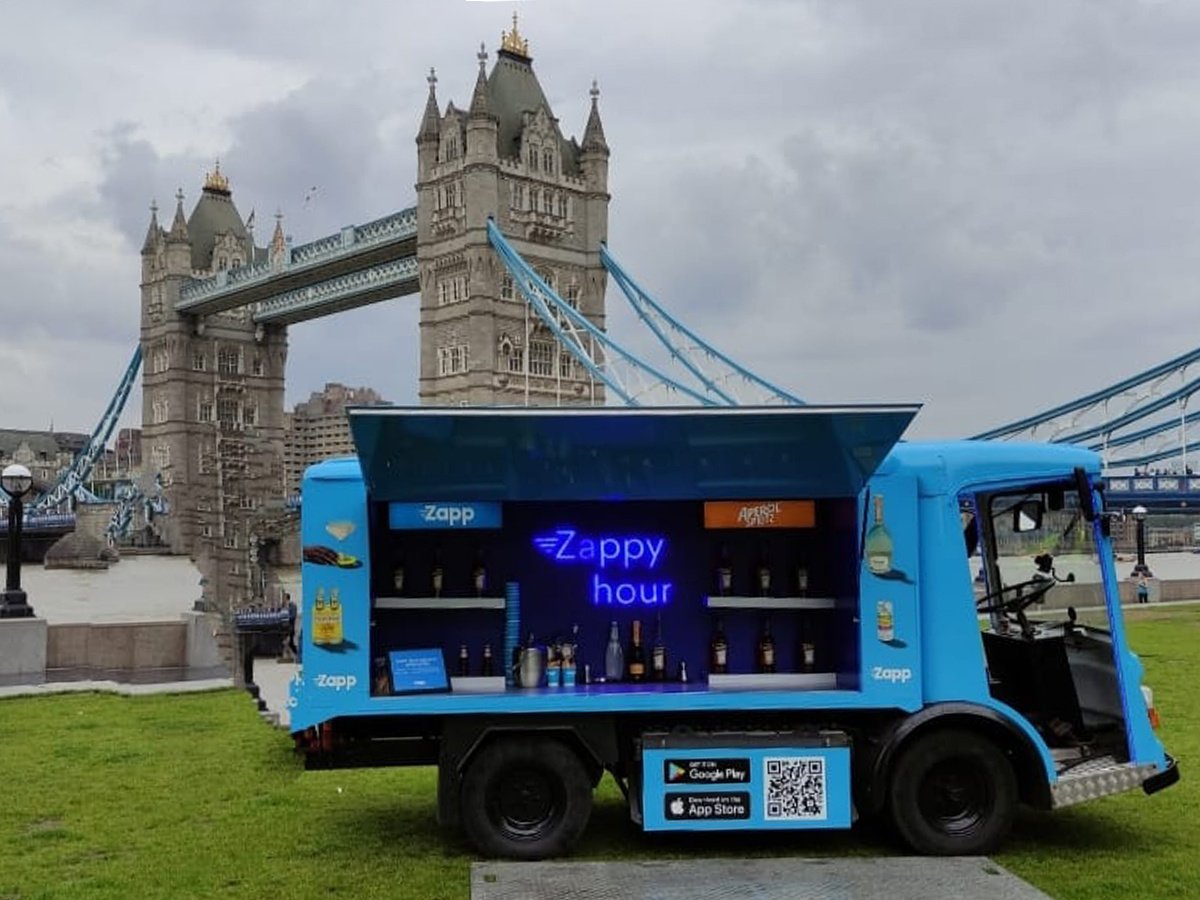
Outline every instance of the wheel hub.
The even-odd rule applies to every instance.
[[[515,835],[531,836],[540,833],[559,811],[553,786],[543,773],[530,769],[521,769],[505,773],[498,795],[497,811],[500,822],[507,831]]]
[[[986,816],[992,800],[988,786],[971,764],[965,760],[948,760],[938,764],[931,769],[924,780],[918,799],[922,812],[928,820],[946,833],[958,834],[970,831],[979,826]]]

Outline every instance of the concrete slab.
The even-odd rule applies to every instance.
[[[749,898],[762,900],[926,900],[930,898],[986,897],[990,900],[1047,900],[1048,896],[984,857],[933,858],[896,857],[820,859],[777,858],[620,862],[473,863],[471,871],[471,900],[710,900]]]
[[[25,618],[0,619],[0,676],[40,675],[45,672],[47,659],[48,622],[39,616]]]

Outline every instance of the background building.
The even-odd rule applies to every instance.
[[[76,455],[88,442],[89,435],[77,433],[48,431],[43,432],[8,429],[0,429],[0,468],[15,463],[22,464],[29,469],[34,479],[35,491],[41,492],[54,485],[62,471],[71,465]]]
[[[305,468],[319,461],[339,456],[353,455],[355,452],[345,408],[352,405],[390,405],[380,397],[376,391],[368,387],[351,388],[338,383],[327,383],[323,391],[312,393],[308,400],[296,405],[293,410],[284,416],[285,487],[289,496],[298,492]]]

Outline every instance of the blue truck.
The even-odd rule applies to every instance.
[[[906,845],[923,854],[979,854],[1003,840],[1019,803],[1048,810],[1139,787],[1151,794],[1178,781],[1178,768],[1156,736],[1157,716],[1138,658],[1126,643],[1097,454],[1068,446],[985,442],[912,443],[900,441],[918,406],[871,406],[692,409],[490,409],[356,408],[349,415],[358,455],[309,468],[302,486],[302,669],[290,687],[291,729],[309,768],[398,765],[437,765],[437,819],[460,828],[483,854],[530,860],[567,853],[587,826],[595,787],[607,771],[624,792],[632,820],[646,831],[848,828],[860,818],[887,818]]]

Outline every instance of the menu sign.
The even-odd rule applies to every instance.
[[[815,502],[811,500],[755,500],[751,501],[708,501],[704,503],[704,528],[709,529],[800,528],[811,528],[815,526]]]

